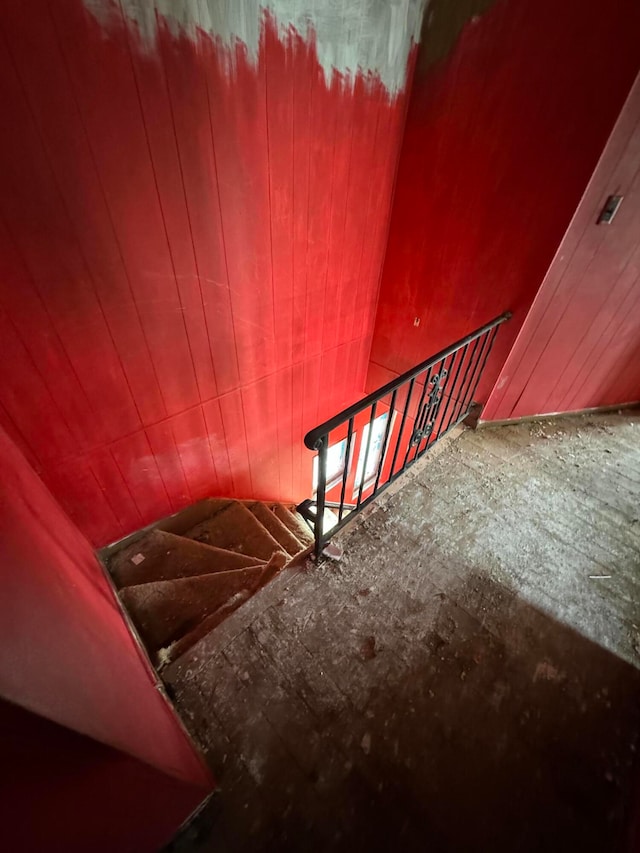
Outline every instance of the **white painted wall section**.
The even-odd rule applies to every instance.
[[[199,34],[205,34],[226,49],[232,63],[238,43],[245,45],[250,62],[257,64],[265,17],[269,13],[277,26],[280,39],[286,44],[293,29],[306,40],[313,40],[328,86],[337,72],[347,87],[351,87],[357,74],[378,78],[392,97],[405,87],[409,52],[418,41],[427,0],[119,0],[84,0],[85,7],[108,30],[124,18],[128,26],[135,29],[141,48],[150,54],[156,50],[159,24],[162,20],[173,34],[185,36],[197,43]]]

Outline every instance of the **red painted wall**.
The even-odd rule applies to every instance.
[[[634,86],[576,214],[561,244],[483,413],[483,419],[507,419],[538,414],[620,404],[640,400],[640,142],[640,76]],[[598,217],[610,194],[621,194],[625,197],[611,225],[597,224]]]
[[[401,155],[367,386],[370,391],[506,310],[513,310],[513,319],[501,329],[477,397],[486,400],[574,212],[640,66],[640,6],[633,0],[617,0],[603,5],[573,0],[501,0],[467,5],[491,7],[466,23],[456,41],[448,36],[460,4],[434,3],[422,36]],[[453,43],[445,56],[441,45],[448,39]]]
[[[153,675],[127,628],[116,601],[87,540],[78,531],[4,431],[0,430],[0,657],[0,697],[130,755],[178,779],[198,786],[203,794],[212,786],[210,777],[171,708],[156,687]]]
[[[20,853],[155,853],[172,838],[176,830],[195,809],[203,798],[201,789],[172,778],[131,757],[10,704],[0,700],[0,764],[4,771],[0,780],[0,814],[3,818],[1,835],[4,850]]]
[[[357,74],[353,91],[335,75],[328,86],[312,42],[291,31],[284,42],[265,16],[255,69],[240,41],[232,51],[201,32],[196,42],[159,24],[157,47],[149,54],[114,2],[105,27],[76,0],[5,3],[1,14],[0,101],[3,106],[0,146],[0,419],[58,499],[94,544],[102,545],[207,495],[293,500],[310,495],[311,459],[301,442],[305,431],[361,394],[367,369],[381,261],[385,246],[392,185],[404,116],[405,97],[388,93],[374,74]]]

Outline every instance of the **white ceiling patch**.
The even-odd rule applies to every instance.
[[[245,44],[249,60],[256,65],[265,13],[269,13],[277,26],[280,39],[286,43],[293,29],[306,40],[315,40],[318,58],[328,84],[336,71],[348,86],[352,86],[357,73],[378,78],[392,96],[403,89],[406,79],[408,57],[412,46],[418,42],[426,0],[121,0],[122,11],[129,25],[136,29],[142,49],[152,53],[156,48],[159,20],[163,20],[171,32],[185,36],[196,42],[200,31],[234,53],[238,43]],[[117,0],[83,0],[87,9],[103,27],[110,28],[119,16]]]

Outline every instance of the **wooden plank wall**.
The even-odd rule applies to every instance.
[[[86,539],[73,524],[5,432],[0,427],[0,566],[3,592],[0,601],[0,697],[132,757],[174,778],[198,787],[190,803],[193,809],[212,787],[212,781],[201,757],[194,749],[170,704],[157,688],[155,675],[124,621],[113,593]],[[86,793],[90,796],[95,778],[88,774]]]
[[[483,420],[505,419],[640,401],[640,141],[640,81],[638,77],[575,216],[562,242],[483,413]],[[596,223],[608,197],[613,193],[625,196],[611,225]]]
[[[195,41],[158,19],[157,47],[149,53],[118,3],[107,4],[108,27],[76,0],[5,3],[0,18],[0,101],[3,106],[0,140],[0,420],[71,516],[97,546],[208,495],[297,500],[309,496],[312,459],[301,443],[305,431],[358,396],[364,387],[395,170],[405,111],[403,91],[390,92],[372,72],[358,73],[351,87],[335,74],[328,84],[312,38],[291,30],[284,40],[269,15],[264,15],[256,66],[239,40],[231,49],[201,31]]]
[[[425,19],[403,141],[367,387],[370,391],[508,309],[515,316],[500,330],[479,396],[486,401],[590,178],[640,66],[640,6],[633,0],[618,0],[604,5],[572,0],[476,0],[464,5],[433,0]]]

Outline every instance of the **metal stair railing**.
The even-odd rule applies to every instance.
[[[355,515],[360,512],[443,437],[468,416],[474,404],[474,395],[500,326],[512,316],[506,312],[440,352],[419,364],[308,432],[304,439],[305,446],[318,453],[316,498],[301,503],[297,510],[314,525],[315,555],[319,559],[329,539]],[[340,480],[327,483],[327,464],[329,448],[341,443],[341,455],[344,461]],[[358,431],[362,433],[359,448],[356,476],[352,464]],[[372,442],[376,418],[380,419],[378,435]]]

